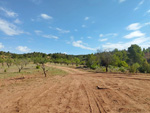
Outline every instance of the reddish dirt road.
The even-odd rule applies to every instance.
[[[0,87],[0,113],[18,113],[16,112],[25,113],[115,113],[119,112],[126,113],[136,113],[134,112],[143,113],[150,113],[150,76],[146,75],[134,75],[114,74],[92,73],[75,69],[64,67],[56,67],[68,72],[70,75],[62,76],[58,76],[41,79],[37,79],[33,82],[29,84],[20,85],[5,87]],[[96,89],[98,85],[101,89]]]

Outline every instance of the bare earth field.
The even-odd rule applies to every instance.
[[[150,113],[150,75],[134,75],[116,74],[98,73],[94,73],[66,67],[61,67],[57,66],[57,68],[64,70],[70,74],[63,76],[57,76],[45,78],[41,75],[41,78],[37,78],[31,82],[25,82],[22,80],[14,80],[14,81],[19,81],[19,84],[14,85],[2,86],[0,88],[0,113],[18,113],[16,112],[25,113],[115,113],[119,112],[126,113],[136,113],[134,112],[143,113]],[[12,80],[7,81],[11,83]],[[96,87],[99,86],[99,89]]]

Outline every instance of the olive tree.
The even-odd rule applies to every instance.
[[[25,62],[22,60],[24,59],[15,59],[14,64],[15,62],[15,64],[18,68],[19,72],[19,74],[24,67],[25,65]]]
[[[45,65],[48,61],[47,58],[42,57],[37,59],[38,64],[40,64],[42,69],[45,76],[46,78],[47,76],[46,72],[47,72]]]

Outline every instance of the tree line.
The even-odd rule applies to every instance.
[[[142,51],[141,47],[135,44],[133,45],[132,45],[126,50],[121,50],[115,49],[112,51],[102,51],[98,50],[97,53],[93,54],[83,55],[69,55],[60,53],[48,54],[43,53],[39,52],[28,53],[24,54],[18,54],[7,52],[0,51],[0,62],[2,67],[5,65],[7,65],[8,69],[11,65],[16,65],[18,68],[18,72],[22,72],[21,71],[25,66],[31,62],[35,64],[36,64],[36,68],[40,68],[41,67],[44,73],[44,74],[46,78],[46,71],[45,65],[47,62],[56,64],[60,64],[81,66],[85,68],[97,69],[103,67],[104,71],[107,72],[114,68],[117,68],[122,72],[126,71],[135,73],[137,72],[146,73],[150,73],[150,47],[146,49],[144,48]]]

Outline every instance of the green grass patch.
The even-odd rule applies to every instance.
[[[31,74],[37,75],[43,77],[41,76],[45,77],[44,76],[43,72],[41,68],[37,69],[36,70],[36,65],[34,64],[29,64],[25,67],[24,67],[20,73],[17,71],[19,71],[17,66],[14,65],[9,67],[9,68],[5,66],[0,68],[0,79],[4,79],[16,77],[22,77],[28,75],[33,75]],[[62,76],[67,75],[67,72],[63,71],[62,70],[50,67],[46,67],[46,70],[48,70],[47,73],[48,76],[53,76],[60,75]]]

